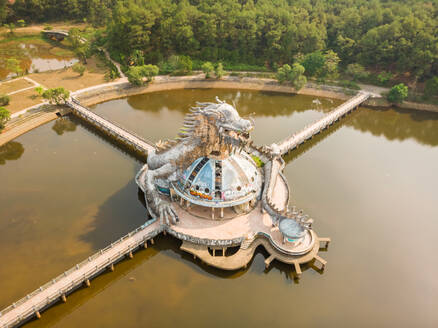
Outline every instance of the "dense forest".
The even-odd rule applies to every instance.
[[[340,64],[345,67],[352,63],[358,63],[372,70],[384,69],[403,73],[407,72],[416,78],[425,79],[438,75],[438,0],[424,1],[418,0],[213,0],[11,0],[0,0],[0,20],[5,23],[24,19],[28,22],[41,22],[64,19],[85,20],[97,27],[105,27],[107,44],[114,53],[129,56],[134,50],[141,51],[147,62],[156,63],[174,54],[187,55],[194,59],[243,63],[273,67],[286,63],[292,63],[295,59],[307,54],[317,52],[326,53],[329,49],[336,53],[341,60]]]

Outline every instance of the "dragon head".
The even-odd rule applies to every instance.
[[[216,98],[217,103],[197,103],[196,107],[191,108],[191,114],[187,114],[181,137],[189,136],[188,134],[200,136],[208,144],[212,146],[216,145],[217,150],[220,151],[225,147],[230,150],[233,148],[243,148],[249,141],[249,132],[254,129],[254,124],[252,120],[242,118],[233,106]]]

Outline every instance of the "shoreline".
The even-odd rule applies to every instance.
[[[277,81],[272,79],[243,77],[245,78],[226,76],[220,80],[210,79],[206,79],[202,73],[198,75],[173,77],[171,76],[157,76],[152,83],[140,87],[132,86],[125,77],[113,82],[101,84],[82,89],[71,93],[71,95],[77,97],[84,106],[92,106],[104,102],[136,95],[161,91],[184,89],[236,89],[296,94],[344,100],[351,98],[351,95],[346,95],[343,88],[334,86],[309,84],[297,92],[294,88],[288,85],[281,85]],[[56,111],[46,115],[43,114],[46,118],[36,117],[35,119],[25,120],[22,124],[18,124],[9,130],[7,129],[0,134],[0,146],[37,127],[56,119]],[[427,104],[408,102],[394,107],[405,109],[438,112],[438,106]],[[394,106],[381,97],[379,98],[371,98],[362,105],[368,107],[380,107],[389,108]],[[38,111],[48,104],[43,104],[22,110],[20,114],[24,113],[31,109]]]

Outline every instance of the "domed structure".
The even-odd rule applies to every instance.
[[[206,207],[219,208],[231,207],[248,203],[257,199],[261,192],[262,178],[261,173],[256,164],[250,156],[244,152],[232,154],[225,158],[221,159],[209,157],[201,157],[194,161],[184,172],[178,182],[174,183],[173,187],[176,194],[190,203]]]

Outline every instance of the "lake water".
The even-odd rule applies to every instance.
[[[436,234],[438,230],[438,114],[412,111],[378,110],[360,108],[285,158],[288,163],[285,170],[292,192],[292,202],[315,219],[314,229],[319,236],[333,238],[328,251],[320,254],[329,262],[324,273],[305,267],[300,281],[294,280],[290,266],[275,263],[266,271],[264,265],[265,251],[259,250],[247,270],[223,272],[207,267],[178,250],[179,242],[171,237],[159,237],[155,246],[135,253],[134,259],[117,264],[114,273],[104,274],[91,282],[91,288],[82,289],[68,297],[68,301],[43,312],[41,320],[31,322],[28,327],[161,327],[186,326],[197,327],[250,326],[287,327],[296,326],[355,327],[437,327],[438,264]],[[0,267],[0,309],[5,307],[143,223],[146,215],[133,180],[142,163],[75,120],[60,119],[29,132],[0,149],[0,248],[2,261]],[[235,103],[242,116],[254,113],[256,125],[253,138],[257,144],[267,144],[279,140],[309,124],[340,103],[336,100],[320,99],[321,105],[316,105],[314,97],[233,90],[181,90],[142,95],[103,103],[94,107],[96,112],[152,140],[175,137],[185,113],[197,101],[214,101],[215,96]]]

